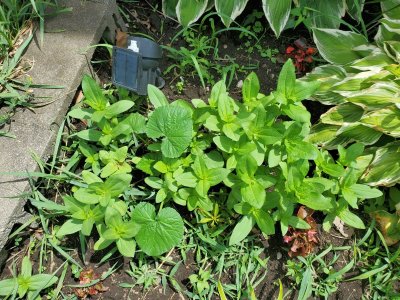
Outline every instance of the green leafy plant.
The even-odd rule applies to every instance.
[[[357,183],[360,176],[360,166],[354,166],[354,160],[361,154],[355,149],[342,149],[341,159],[336,163],[327,151],[318,150],[315,146],[305,140],[310,126],[310,115],[300,101],[311,95],[319,85],[314,83],[305,83],[295,79],[295,71],[292,62],[288,61],[283,68],[279,77],[277,91],[268,96],[259,94],[259,83],[254,73],[245,80],[243,87],[243,102],[236,101],[229,96],[223,82],[219,82],[213,87],[208,104],[198,99],[193,100],[194,110],[178,101],[168,104],[162,101],[164,110],[180,107],[182,111],[186,109],[188,116],[192,116],[193,122],[186,125],[182,121],[180,131],[187,130],[193,132],[190,145],[180,143],[181,148],[175,153],[181,157],[170,158],[170,148],[162,147],[159,143],[148,145],[149,154],[133,159],[137,167],[149,175],[144,181],[151,187],[157,189],[156,202],[167,202],[171,200],[178,204],[187,206],[189,210],[212,211],[216,204],[227,201],[226,208],[230,213],[240,217],[230,236],[229,244],[233,245],[244,239],[256,224],[265,235],[275,234],[274,223],[279,220],[283,234],[287,232],[289,226],[305,229],[310,227],[305,221],[293,215],[296,202],[326,213],[325,228],[329,229],[336,215],[348,224],[358,228],[364,228],[363,222],[357,216],[350,212],[349,207],[357,208],[357,200],[381,196],[379,191]],[[159,111],[160,95],[154,97],[149,93],[151,102],[157,107],[148,122],[152,129],[153,123],[163,124],[165,117],[156,121],[155,112]],[[308,178],[310,167],[308,160],[315,161],[317,166],[312,177]],[[283,115],[294,120],[288,121],[277,121]],[[216,196],[225,195],[221,200]]]
[[[52,209],[68,218],[58,230],[57,237],[79,232],[82,239],[96,229],[100,237],[94,246],[97,251],[115,244],[121,254],[131,257],[136,253],[136,243],[146,255],[158,256],[168,251],[179,243],[183,236],[184,228],[181,216],[172,206],[178,205],[199,216],[196,222],[211,224],[205,226],[216,227],[210,231],[221,235],[230,246],[236,245],[246,238],[255,225],[267,236],[275,234],[275,223],[279,223],[283,236],[290,228],[309,229],[310,225],[293,213],[299,204],[325,213],[324,228],[328,231],[336,217],[352,227],[364,228],[364,222],[349,209],[357,209],[360,201],[381,196],[381,192],[358,182],[369,161],[357,161],[364,148],[357,144],[346,149],[341,147],[337,161],[326,150],[320,149],[307,140],[310,129],[310,114],[300,101],[313,95],[319,84],[296,79],[294,64],[288,59],[279,75],[277,90],[267,96],[260,93],[259,81],[253,72],[245,79],[242,90],[243,100],[239,102],[230,97],[223,81],[216,83],[207,102],[194,98],[191,104],[182,100],[170,103],[160,90],[153,86],[148,87],[149,100],[153,107],[144,114],[133,112],[134,103],[124,91],[117,96],[101,90],[91,78],[85,76],[82,86],[85,97],[83,104],[90,106],[73,109],[68,116],[83,120],[87,127],[71,136],[79,139],[76,152],[81,153],[87,169],[81,172],[81,180],[73,183],[72,194],[64,197],[64,205],[54,205]],[[133,175],[142,177],[148,187],[134,186]]]
[[[0,296],[13,297],[16,299],[26,299],[31,300],[40,298],[39,296],[40,292],[55,284],[59,280],[55,275],[47,274],[40,274],[32,275],[32,264],[27,256],[23,258],[21,268],[20,274],[15,276],[14,278],[6,279],[0,281]]]
[[[202,86],[205,90],[207,85],[211,85],[215,84],[215,77],[224,78],[228,78],[228,87],[231,83],[236,72],[242,72],[242,68],[236,63],[234,59],[227,55],[220,57],[219,52],[220,46],[219,35],[224,30],[217,30],[214,23],[214,18],[209,15],[204,16],[200,25],[181,30],[172,40],[170,46],[163,45],[163,49],[167,50],[168,56],[172,61],[170,65],[165,71],[166,74],[173,72],[182,79],[177,83],[178,93],[181,93],[179,86],[183,84],[182,80],[188,76],[192,76],[196,75],[200,80]],[[229,29],[240,31],[248,37],[249,41],[257,37],[250,31],[238,27]],[[187,45],[180,45],[179,48],[173,47],[173,43],[180,35]]]
[[[368,282],[368,289],[372,297],[378,298],[381,297],[387,297],[395,299],[399,296],[399,291],[397,285],[400,277],[400,270],[399,259],[400,251],[398,247],[390,247],[386,244],[384,236],[378,229],[374,229],[375,224],[372,223],[361,240],[360,239],[354,247],[354,259],[357,264],[359,274],[346,280],[349,281],[364,280]]]
[[[111,96],[104,94],[101,88],[89,77],[85,77],[82,84],[85,97],[84,103],[90,107],[76,108],[71,111],[70,115],[88,123],[89,128],[75,134],[81,139],[76,145],[76,155],[80,153],[85,162],[84,166],[89,169],[81,172],[81,180],[72,187],[72,195],[63,195],[64,206],[46,201],[31,201],[36,207],[50,211],[56,216],[67,216],[67,220],[56,231],[56,237],[60,239],[67,235],[79,232],[82,242],[85,236],[91,236],[94,228],[98,233],[100,238],[95,244],[95,249],[100,250],[114,244],[121,254],[130,257],[135,255],[137,242],[143,251],[149,255],[157,256],[169,250],[179,242],[183,235],[183,224],[180,216],[173,208],[162,208],[156,215],[154,206],[148,203],[136,204],[126,201],[135,191],[131,189],[132,169],[129,159],[129,147],[135,144],[131,139],[134,132],[143,133],[146,129],[144,117],[137,113],[125,114],[133,105],[134,101],[122,99],[118,101]],[[153,133],[158,129],[168,138],[172,136],[172,146],[174,145],[173,124],[169,127],[162,124],[158,128],[156,123]],[[122,90],[120,97],[129,97]],[[147,238],[149,234],[154,237],[151,241]],[[97,141],[97,146],[90,142]]]
[[[340,257],[336,252],[333,258],[328,260],[326,257],[328,253],[332,251],[332,246],[329,247],[317,255],[316,254],[312,254],[305,258],[299,256],[297,260],[288,260],[287,265],[287,274],[294,282],[296,289],[299,289],[298,295],[298,299],[309,299],[312,295],[323,297],[326,299],[335,292],[338,288],[339,283],[343,280],[344,275],[352,269],[354,265],[354,261],[352,260],[342,268],[339,270],[335,270],[334,266]]]
[[[192,286],[195,291],[200,297],[205,294],[209,293],[210,286],[209,281],[211,276],[210,271],[207,271],[200,269],[198,274],[193,274],[189,276],[189,279]]]
[[[360,180],[374,186],[390,186],[399,182],[399,154],[397,150],[399,145],[400,116],[398,106],[398,93],[399,89],[398,80],[400,75],[398,66],[399,58],[396,53],[399,46],[398,37],[395,21],[387,17],[382,20],[374,43],[369,43],[362,35],[352,32],[330,29],[314,29],[314,38],[320,53],[330,64],[319,67],[305,77],[304,81],[321,83],[318,91],[314,94],[313,99],[327,105],[335,105],[320,117],[320,121],[312,128],[309,140],[329,149],[335,149],[340,145],[347,145],[356,141],[370,147],[365,150],[365,155],[374,157]]]

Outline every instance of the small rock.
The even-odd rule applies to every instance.
[[[283,257],[282,256],[281,252],[277,252],[277,260],[279,260]]]
[[[228,47],[225,43],[223,46],[224,49],[227,49]]]
[[[238,82],[236,86],[238,88],[242,88],[243,84],[243,80],[242,80],[238,81]]]

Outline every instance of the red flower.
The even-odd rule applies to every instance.
[[[286,50],[286,54],[290,54],[296,49],[294,47],[290,46],[288,46]]]
[[[312,55],[316,53],[317,52],[316,48],[310,47],[308,49],[307,47],[306,54],[308,55]]]

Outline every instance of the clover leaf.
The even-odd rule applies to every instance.
[[[139,203],[132,213],[132,221],[140,225],[140,229],[135,238],[138,244],[145,254],[152,256],[158,256],[166,252],[179,243],[183,236],[184,227],[182,219],[178,212],[171,208],[165,208],[161,209],[157,216],[155,207],[151,204],[147,203]]]
[[[164,137],[161,144],[161,150],[164,156],[172,158],[175,158],[180,156],[190,144],[192,137],[192,132],[193,124],[190,112],[185,108],[177,106],[161,106],[156,109],[150,117],[147,124],[147,135],[151,138],[157,138]]]

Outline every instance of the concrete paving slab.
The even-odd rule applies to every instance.
[[[51,155],[54,141],[58,129],[70,105],[76,91],[81,82],[83,73],[87,73],[90,68],[90,60],[94,51],[90,46],[98,43],[106,29],[112,35],[116,28],[115,20],[120,20],[115,0],[99,0],[93,1],[65,0],[58,3],[72,8],[71,12],[61,14],[46,20],[44,43],[41,49],[37,43],[39,39],[37,34],[23,58],[33,62],[33,68],[29,73],[34,83],[39,84],[63,85],[64,89],[45,89],[35,90],[35,96],[47,101],[52,100],[51,104],[36,109],[32,112],[28,110],[22,111],[16,114],[10,127],[10,133],[17,137],[13,139],[0,137],[0,172],[36,172],[38,168],[31,156],[32,151],[45,160]],[[26,178],[10,175],[0,175],[0,250],[4,247],[11,229],[17,223],[23,221],[24,214],[23,210],[24,200],[9,198],[29,191],[29,182]]]

